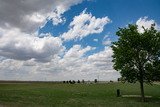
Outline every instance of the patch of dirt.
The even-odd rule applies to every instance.
[[[122,95],[122,97],[133,97],[131,98],[135,97],[135,98],[139,97],[140,98],[142,96],[138,95]],[[145,98],[152,98],[152,96],[145,96]]]

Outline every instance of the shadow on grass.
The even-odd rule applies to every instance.
[[[122,95],[121,97],[125,99],[133,100],[134,101],[139,102],[143,102],[141,100],[141,96],[137,95]],[[145,97],[145,102],[150,103],[160,103],[160,98],[156,97],[148,96]]]
[[[160,99],[158,98],[147,98],[146,97],[145,102],[151,102],[156,103],[160,103]]]

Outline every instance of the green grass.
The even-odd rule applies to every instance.
[[[0,84],[0,106],[4,105],[8,107],[39,107],[88,107],[160,107],[160,85],[156,85],[156,84],[152,86],[148,85],[145,85],[145,95],[153,96],[151,97],[153,98],[148,98],[145,103],[141,102],[140,98],[128,98],[116,97],[116,89],[120,89],[122,94],[125,95],[136,95],[140,94],[139,84],[134,84],[124,83],[126,84],[118,83],[94,84],[74,84],[42,83],[29,83],[23,84],[19,83],[15,84],[3,83],[4,84]]]

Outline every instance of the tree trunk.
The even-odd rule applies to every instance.
[[[144,102],[145,102],[144,89],[143,82],[143,78],[140,82],[141,95],[141,101]]]
[[[139,80],[140,84],[141,94],[141,101],[144,102],[145,102],[144,89],[143,83],[144,83],[143,77],[144,75],[143,71],[140,66],[140,82]]]
[[[144,84],[144,67],[143,69],[144,63],[142,63],[140,56],[140,49],[138,49],[137,57],[138,59],[138,67],[140,75],[139,80],[140,84],[141,96],[141,101],[144,102],[145,102],[144,89],[143,82]]]
[[[144,72],[142,68],[141,63],[139,63],[140,77],[140,81],[139,79],[140,84],[141,96],[141,101],[144,102],[145,102],[144,89],[144,84],[143,86],[144,80],[143,81],[144,76]]]

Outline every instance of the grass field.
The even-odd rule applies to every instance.
[[[134,84],[125,83],[125,84],[120,83],[116,83],[94,84],[71,84],[49,83],[0,83],[0,107],[2,106],[7,107],[160,107],[160,85],[156,84],[152,86],[148,85],[145,85],[145,95],[152,96],[152,98],[148,98],[145,103],[141,103],[140,98],[131,97],[127,98],[121,97],[116,97],[116,89],[120,89],[122,94],[125,95],[139,95],[140,93],[139,89],[139,85],[138,83]]]

